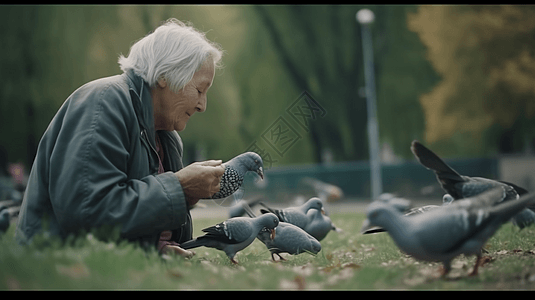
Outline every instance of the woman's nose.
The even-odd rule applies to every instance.
[[[202,113],[202,112],[206,111],[207,103],[207,98],[205,95],[199,102],[197,105],[196,109],[197,111]]]

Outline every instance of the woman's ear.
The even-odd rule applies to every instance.
[[[157,82],[159,87],[161,88],[165,88],[167,85],[166,79],[164,77],[160,77]]]

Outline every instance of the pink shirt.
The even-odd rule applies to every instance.
[[[166,230],[162,232],[161,231],[160,238],[158,244],[158,251],[161,252],[164,246],[168,245],[172,245],[179,246],[179,244],[174,241],[170,240],[172,236],[172,231],[170,230]],[[158,174],[164,173],[165,171],[162,163],[164,155],[163,151],[161,148],[161,144],[157,132],[156,135],[156,151],[158,152],[159,166]]]

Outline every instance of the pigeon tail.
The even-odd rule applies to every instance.
[[[425,167],[434,171],[438,174],[448,174],[451,179],[457,178],[459,182],[464,180],[459,173],[458,173],[449,166],[438,156],[419,142],[414,140],[411,145],[411,150],[421,164],[425,166]]]
[[[511,186],[516,191],[519,196],[522,196],[529,193],[527,190],[515,184],[505,181],[498,181],[500,182]],[[535,213],[535,204],[533,203],[531,203],[526,207],[530,210]],[[530,213],[529,212],[525,212],[525,217],[530,218],[532,218]]]
[[[272,213],[274,214],[281,219],[281,217],[278,211],[269,207],[265,204],[262,202],[260,202],[258,203],[266,209],[260,209],[261,214]]]
[[[201,237],[196,238],[185,242],[181,244],[180,245],[181,248],[186,250],[203,246],[207,246],[207,244],[205,240]]]
[[[387,230],[381,227],[373,227],[369,229],[366,229],[366,230],[361,233],[363,234],[372,234],[377,233],[386,232]]]

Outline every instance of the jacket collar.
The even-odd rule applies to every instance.
[[[135,74],[133,70],[129,70],[125,72],[125,74],[129,80],[127,80],[131,97],[131,100],[140,126],[140,130],[144,130],[153,149],[155,149],[155,131],[151,91],[150,86],[139,75]],[[183,167],[182,158],[183,145],[180,137],[176,131],[159,131],[160,140],[165,153],[169,154],[163,163],[166,170],[170,170],[177,171]]]
[[[153,104],[150,87],[146,81],[145,81],[132,70],[127,70],[125,73],[128,78],[129,88],[134,108],[141,128],[146,130],[146,134],[148,135],[150,143],[155,147],[155,130],[154,125]]]

